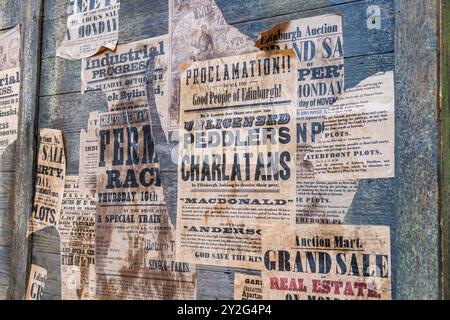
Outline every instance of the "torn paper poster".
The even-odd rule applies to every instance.
[[[304,155],[304,161],[310,164],[309,169],[314,175],[317,180],[325,181],[330,180],[390,178],[395,176],[395,112],[394,79],[393,71],[374,75],[362,81],[356,86],[347,90],[329,110],[328,116],[324,119],[322,132],[317,136],[317,143]]]
[[[19,105],[20,93],[20,82],[21,78],[20,67],[20,49],[21,41],[20,37],[21,33],[19,25],[4,34],[0,35],[0,157],[11,144],[15,142],[17,138]]]
[[[391,299],[391,264],[390,231],[388,226],[321,225],[304,224],[306,225],[272,226],[263,230],[263,238],[262,242],[264,266],[262,272],[264,298],[271,300],[322,300],[326,299],[365,300],[380,300]]]
[[[252,275],[237,273],[235,273],[234,284],[234,300],[263,300],[262,291],[262,280],[261,276]]]
[[[62,300],[80,300],[93,299],[95,296],[95,291],[91,291],[92,287],[92,278],[90,273],[94,266],[95,258],[95,225],[96,199],[88,195],[83,195],[80,193],[79,180],[79,176],[67,176],[65,182],[63,202],[59,226],[59,231],[61,238],[61,278]]]
[[[96,192],[96,185],[98,162],[98,130],[99,112],[91,112],[89,116],[87,131],[83,129],[80,132],[80,148],[79,155],[80,153],[79,170],[79,192],[83,195],[91,195],[95,196]]]
[[[31,264],[29,276],[27,289],[25,299],[28,300],[41,300],[43,296],[47,278],[47,270],[37,265]]]
[[[39,146],[34,203],[28,225],[27,236],[37,231],[47,227],[53,227],[58,228],[59,221],[64,188],[64,184],[66,173],[66,163],[63,136],[62,131],[51,129],[41,128],[39,138]]]
[[[344,62],[342,16],[338,14],[329,14],[320,16],[298,19],[276,25],[268,31],[262,33],[256,42],[256,46],[264,50],[280,50],[288,48],[294,49],[298,60],[297,91],[298,102],[297,115],[298,122],[297,127],[297,223],[341,223],[345,216],[351,204],[357,189],[357,181],[321,182],[315,181],[314,175],[308,174],[308,163],[303,160],[305,154],[316,141],[315,136],[321,132],[321,125],[328,110],[342,92],[344,87]]]
[[[216,4],[214,0],[170,0],[171,58],[172,82],[171,89],[170,118],[169,122],[171,130],[178,130],[179,111],[180,101],[180,65],[195,61],[207,60],[257,51],[252,40],[247,36],[228,24],[225,20],[220,9]]]
[[[174,229],[167,212],[161,182],[158,158],[155,147],[149,107],[141,109],[99,113],[99,155],[97,179],[96,252],[96,266],[97,282],[96,293],[98,299],[194,299],[196,294],[196,271],[193,265],[175,260],[175,238]]]
[[[82,91],[100,89],[105,93],[108,103],[108,108],[110,111],[129,110],[148,107],[147,93],[148,75],[146,72],[152,56],[155,56],[155,64],[152,72],[154,97],[162,127],[167,134],[168,123],[169,85],[169,39],[168,35],[152,38],[126,44],[118,45],[115,51],[109,50],[83,60],[81,73],[82,83]]]
[[[67,59],[76,60],[92,56],[106,48],[114,50],[118,41],[119,29],[119,18],[120,0],[69,0],[67,10],[67,25],[64,35],[64,39],[57,49],[57,56]]]
[[[295,220],[296,120],[295,90],[296,62],[295,53],[291,50],[286,51],[260,52],[192,63],[185,66],[181,78],[181,98],[177,223],[177,258],[183,261],[194,263],[260,269],[260,224],[290,222]]]

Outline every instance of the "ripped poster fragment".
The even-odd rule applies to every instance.
[[[119,18],[120,0],[68,0],[67,15],[67,22],[63,40],[57,49],[57,56],[67,59],[76,60],[92,56],[105,48],[114,50],[118,41],[119,29]]]
[[[330,109],[329,113],[323,122],[323,129],[321,134],[317,136],[317,143],[304,155],[304,160],[309,162],[311,166],[309,171],[313,173],[316,179],[321,181],[347,179],[366,179],[389,178],[395,176],[395,113],[394,76],[392,71],[374,75],[362,81],[356,86],[347,90]]]
[[[175,235],[173,225],[167,212],[161,182],[158,156],[156,152],[154,136],[154,129],[151,125],[151,117],[149,108],[132,110],[114,111],[99,114],[98,133],[99,156],[97,179],[96,252],[96,269],[97,279],[96,294],[98,299],[194,299],[196,294],[196,273],[195,266],[175,260]]]
[[[247,36],[234,27],[230,26],[226,21],[222,13],[214,0],[169,0],[170,5],[171,55],[171,97],[169,119],[170,130],[178,130],[180,99],[180,65],[195,61],[207,60],[257,51],[252,40]]]
[[[316,181],[314,175],[310,174],[310,163],[304,160],[305,153],[317,142],[316,136],[322,132],[322,125],[329,109],[343,91],[344,87],[344,62],[342,16],[336,13],[294,20],[279,24],[267,31],[262,33],[256,42],[256,46],[263,50],[281,50],[291,48],[295,50],[298,61],[297,90],[298,103],[297,112],[297,211],[296,223],[324,223],[331,224],[342,223],[356,193],[358,182],[354,181]]]
[[[28,282],[26,293],[25,300],[42,300],[44,293],[45,286],[47,278],[47,270],[37,265],[31,264]]]
[[[98,162],[98,126],[99,112],[91,112],[89,116],[87,131],[83,129],[80,132],[80,148],[79,155],[80,153],[79,172],[79,191],[81,195],[90,195],[95,196],[96,192],[96,185]]]
[[[3,34],[0,37],[0,157],[9,146],[17,140],[19,103],[20,95],[20,82],[21,78],[20,67],[20,53],[21,37],[20,25]]]
[[[95,257],[95,223],[96,199],[88,195],[81,195],[78,176],[67,176],[65,181],[64,194],[59,229],[61,240],[61,276],[62,300],[89,300],[95,298],[95,271],[93,275]]]
[[[146,77],[150,75],[153,77],[153,91],[158,113],[162,127],[167,134],[168,123],[169,85],[169,54],[168,35],[152,38],[126,44],[118,45],[114,52],[109,50],[83,60],[81,73],[82,83],[82,93],[88,90],[95,90],[100,89],[105,93],[108,103],[108,109],[111,111],[138,109],[148,107],[147,92],[147,81]],[[155,58],[154,67],[151,73],[146,73],[152,56]]]
[[[39,146],[37,170],[34,204],[32,208],[27,230],[27,236],[46,227],[53,227],[58,228],[64,188],[64,184],[66,173],[66,163],[63,136],[62,131],[53,129],[41,128],[39,138]]]
[[[321,300],[325,299],[364,300],[386,300],[391,299],[391,265],[390,228],[385,226],[321,225],[304,224],[300,225],[281,226],[264,229],[262,242],[264,262],[262,273],[264,297],[270,300]]]
[[[259,224],[272,223],[290,223],[295,215],[295,202],[296,106],[295,93],[296,59],[293,50],[253,53],[205,61],[195,62],[185,66],[181,78],[181,99],[177,223],[177,256],[179,260],[193,263],[260,269],[261,237]]]
[[[235,273],[234,284],[234,300],[263,300],[262,291],[262,280],[261,276],[252,275],[237,273]]]

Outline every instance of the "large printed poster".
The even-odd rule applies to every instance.
[[[319,225],[305,224],[303,225],[275,226],[264,230],[262,243],[263,249],[264,266],[262,271],[263,287],[263,296],[270,300],[313,300],[334,299],[357,300],[385,300],[391,298],[391,263],[390,232],[389,227],[381,226],[329,225]]]
[[[324,122],[332,105],[344,91],[344,61],[342,16],[338,14],[325,15],[293,20],[277,25],[267,31],[262,33],[256,42],[256,46],[264,50],[281,50],[291,48],[295,51],[298,62],[297,87],[296,91],[297,103],[297,223],[317,223],[338,224],[342,222],[352,202],[358,185],[357,181],[346,180],[345,177],[339,177],[334,181],[317,181],[310,169],[311,163],[305,159],[305,154],[317,143],[319,135],[324,131]]]
[[[96,246],[96,266],[97,282],[96,293],[98,299],[194,299],[196,292],[196,271],[193,265],[175,260],[175,240],[173,227],[166,209],[161,183],[158,159],[153,138],[149,108],[132,110],[114,111],[99,114],[98,130],[98,141],[99,149],[97,181]]]
[[[105,48],[114,50],[118,41],[119,29],[119,18],[120,0],[68,0],[67,15],[67,23],[63,41],[57,49],[57,56],[64,58],[74,60],[85,58],[93,55]]]
[[[5,33],[0,36],[0,156],[17,138],[20,85],[21,76],[20,73],[20,62],[19,58],[20,52],[20,27],[18,26]]]
[[[260,269],[260,224],[273,223],[291,223],[295,214],[296,102],[295,98],[296,60],[293,50],[283,51],[254,53],[192,63],[184,66],[181,77],[181,99],[177,226],[177,256],[180,260],[196,263]]]

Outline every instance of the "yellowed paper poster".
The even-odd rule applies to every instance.
[[[17,139],[18,119],[20,91],[20,82],[21,78],[20,69],[20,27],[18,26],[0,36],[0,156]]]
[[[234,27],[228,24],[214,0],[170,0],[171,57],[172,83],[171,89],[170,122],[170,129],[174,130],[178,130],[180,99],[180,66],[190,62],[207,60],[257,51],[252,40],[247,36]]]
[[[91,195],[95,196],[96,192],[96,179],[98,163],[98,128],[97,130],[98,122],[99,112],[91,112],[89,116],[87,131],[83,129],[80,132],[80,145],[79,180],[79,193],[85,195]]]
[[[80,193],[79,180],[79,176],[67,176],[65,183],[61,215],[59,226],[59,230],[61,238],[61,276],[62,300],[83,300],[95,298],[95,290],[92,290],[92,282],[95,282],[95,273],[93,279],[91,272],[95,264],[95,223],[96,199],[88,195],[83,195]]]
[[[47,277],[47,270],[37,265],[31,264],[29,277],[25,300],[42,300],[45,288]]]
[[[262,280],[261,276],[252,275],[237,273],[235,273],[234,284],[234,300],[263,300],[262,291]]]
[[[263,247],[264,266],[262,272],[264,298],[271,300],[382,300],[391,299],[391,263],[390,232],[389,227],[381,226],[331,225],[316,225],[306,225],[273,226],[264,230],[262,243]]]
[[[268,31],[261,34],[255,45],[264,50],[279,50],[291,48],[296,52],[298,65],[297,86],[298,107],[297,112],[297,143],[297,223],[325,223],[334,224],[342,222],[351,204],[357,189],[358,181],[324,181],[318,182],[310,172],[311,163],[305,160],[305,154],[318,140],[317,136],[323,131],[323,122],[329,109],[343,91],[344,87],[344,61],[342,16],[338,14],[325,15],[293,20],[275,26]]]
[[[156,152],[149,108],[101,113],[99,114],[99,156],[97,180],[96,251],[97,299],[194,299],[196,294],[196,271],[194,265],[175,260],[175,236],[172,224],[166,209],[159,168],[158,156]]]
[[[84,59],[82,63],[82,92],[89,90],[102,90],[106,95],[109,111],[128,110],[148,107],[148,97],[147,90],[148,76],[153,76],[153,93],[162,127],[167,135],[169,100],[169,39],[168,35],[162,36],[125,44],[118,45],[115,51],[108,50],[100,54]],[[156,56],[153,70],[148,70],[152,56]]]
[[[59,130],[40,128],[37,173],[35,187],[35,197],[28,225],[27,236],[37,231],[47,227],[53,227],[58,228],[64,188],[64,184],[66,173],[66,163],[63,136],[62,131]]]
[[[181,78],[181,98],[177,227],[177,256],[179,260],[194,263],[260,269],[260,224],[275,223],[289,223],[295,220],[296,150],[296,102],[295,95],[296,59],[293,50],[272,52],[260,52],[192,63],[184,67]]]
[[[105,48],[114,50],[118,41],[119,29],[119,18],[120,0],[68,0],[67,15],[67,23],[63,40],[57,49],[57,56],[67,59],[76,60],[92,56]]]
[[[324,181],[346,179],[365,179],[388,178],[395,176],[395,112],[394,79],[393,72],[385,72],[370,77],[362,81],[356,86],[347,90],[329,110],[329,114],[324,121],[324,130],[318,137],[318,142],[304,155],[304,160],[311,162],[311,171],[317,180]]]

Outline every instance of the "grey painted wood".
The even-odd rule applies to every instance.
[[[397,13],[395,45],[396,59],[396,107],[397,117],[396,128],[397,132],[396,155],[395,216],[396,222],[393,251],[396,257],[395,280],[394,286],[397,299],[440,299],[440,254],[438,196],[438,99],[438,9],[439,1],[395,0],[395,8]]]
[[[22,77],[20,106],[18,116],[18,137],[16,145],[16,158],[14,188],[14,209],[11,213],[13,230],[12,240],[11,271],[9,285],[9,299],[24,299],[26,289],[26,277],[28,269],[29,255],[28,244],[26,238],[27,223],[33,199],[35,147],[35,128],[39,79],[39,58],[41,37],[35,36],[41,34],[42,0],[31,0],[22,3],[20,14],[22,29],[21,60],[21,73]]]

